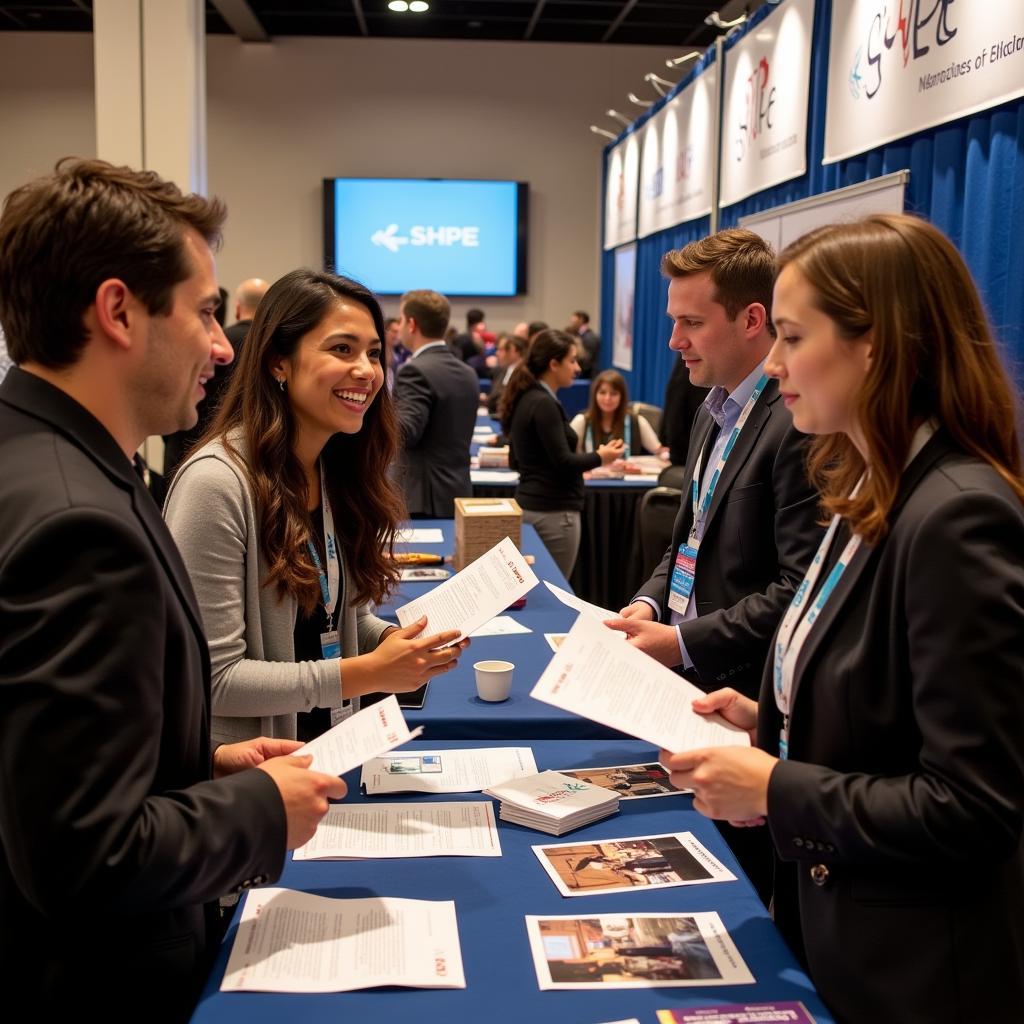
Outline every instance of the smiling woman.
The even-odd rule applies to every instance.
[[[350,714],[361,693],[409,691],[454,665],[462,646],[432,651],[457,634],[423,635],[423,621],[401,630],[371,614],[368,604],[382,601],[396,577],[390,551],[403,505],[386,471],[396,451],[396,419],[390,394],[382,382],[383,319],[377,299],[363,286],[340,276],[298,269],[275,282],[259,305],[238,367],[210,429],[172,481],[164,514],[191,575],[210,645],[215,740],[226,741],[255,736],[296,737],[297,713],[329,708],[332,723]],[[328,723],[325,716],[302,739]]]

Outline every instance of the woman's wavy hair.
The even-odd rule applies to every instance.
[[[293,356],[303,338],[340,302],[358,302],[370,312],[379,339],[384,337],[383,315],[376,297],[363,285],[344,277],[299,268],[275,281],[259,304],[236,367],[218,412],[200,444],[217,437],[244,471],[255,496],[261,549],[270,569],[262,585],[275,585],[280,596],[293,595],[304,613],[309,614],[320,600],[319,577],[307,548],[311,533],[306,476],[293,450],[296,427],[288,396],[272,375],[274,361]],[[392,397],[386,385],[381,387],[364,416],[363,428],[356,434],[337,433],[330,438],[321,455],[325,483],[342,551],[355,592],[345,598],[351,603],[382,602],[398,580],[392,553],[396,530],[404,514],[404,502],[387,472],[397,452],[398,426]],[[247,458],[232,443],[232,436],[244,438]]]
[[[870,334],[871,364],[858,398],[857,418],[868,448],[871,472],[855,498],[849,495],[866,468],[863,457],[845,434],[821,435],[810,445],[809,470],[827,513],[840,515],[871,544],[883,539],[916,428],[924,420],[935,419],[959,447],[991,465],[1024,503],[1024,485],[1017,429],[1017,397],[1001,362],[978,291],[957,249],[938,229],[915,216],[888,214],[816,229],[791,244],[778,257],[778,271],[792,264],[815,291],[815,306],[833,321],[840,336],[853,341]]]
[[[545,329],[532,338],[527,355],[516,367],[499,401],[499,414],[503,433],[508,434],[515,408],[524,393],[537,385],[541,376],[548,368],[551,360],[562,361],[576,346],[576,340],[566,332],[555,329]]]
[[[602,413],[597,403],[597,392],[603,386],[611,387],[619,396],[620,401],[612,417],[612,437],[624,437],[625,421],[629,413],[628,406],[629,402],[628,389],[624,377],[617,371],[609,369],[599,373],[591,382],[589,401],[586,417],[594,429],[595,441],[602,424]]]

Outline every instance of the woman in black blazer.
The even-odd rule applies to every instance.
[[[1023,1021],[1024,1010],[1024,493],[1011,387],[999,360],[976,289],[954,246],[934,228],[912,217],[888,215],[820,229],[792,244],[780,257],[773,314],[779,335],[767,362],[799,430],[817,435],[809,466],[834,524],[777,632],[758,705],[727,689],[694,703],[698,712],[718,711],[756,736],[757,747],[689,751],[668,756],[674,785],[694,788],[696,807],[709,816],[769,828],[778,856],[774,901],[775,918],[840,1023]]]
[[[523,511],[524,520],[534,526],[564,576],[568,578],[576,561],[581,535],[581,513],[584,503],[583,472],[613,462],[625,450],[621,439],[599,446],[596,452],[576,453],[577,439],[556,396],[557,388],[568,387],[579,373],[576,341],[564,331],[548,329],[534,336],[527,357],[518,365],[505,390],[500,404],[502,429],[510,444],[510,465],[521,474],[515,497]]]

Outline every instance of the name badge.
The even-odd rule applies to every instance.
[[[325,660],[339,658],[341,657],[341,650],[339,632],[336,630],[331,630],[320,634],[320,643],[322,655]]]
[[[670,592],[668,602],[670,609],[681,615],[685,614],[692,594],[695,580],[695,569],[698,552],[698,548],[692,541],[680,546],[677,552],[675,563],[670,584]]]

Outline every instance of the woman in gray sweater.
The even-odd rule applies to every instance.
[[[386,471],[396,452],[396,418],[381,364],[383,317],[375,296],[356,282],[334,275],[298,269],[275,282],[259,305],[239,362],[211,428],[175,476],[168,493],[164,514],[193,581],[211,651],[214,740],[228,742],[254,736],[296,737],[297,713],[327,707],[332,724],[353,711],[361,693],[410,691],[453,667],[465,643],[437,651],[457,633],[425,635],[425,619],[402,630],[374,615],[369,607],[385,598],[397,576],[390,553],[403,504]]]

